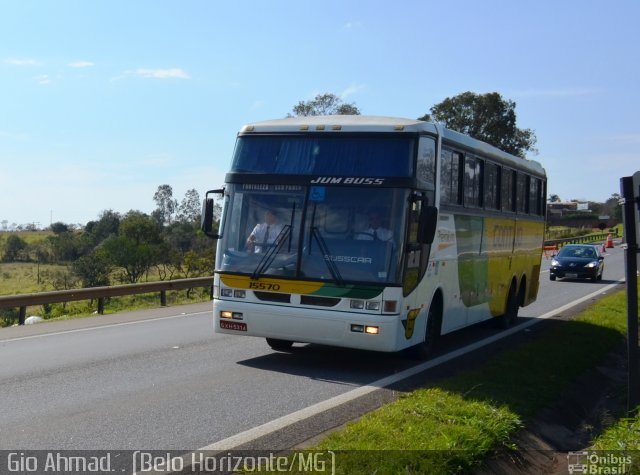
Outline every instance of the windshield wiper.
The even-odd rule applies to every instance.
[[[313,226],[311,229],[311,234],[316,240],[321,251],[323,260],[324,260],[332,276],[337,283],[340,287],[344,286],[344,282],[338,269],[334,261],[331,260],[331,254],[329,249],[324,239],[320,233],[317,227]]]
[[[284,245],[291,232],[292,225],[284,225],[283,228],[274,241],[275,245],[271,246],[259,262],[251,277],[253,279],[257,279],[271,264]]]

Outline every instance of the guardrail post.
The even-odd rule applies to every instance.
[[[105,307],[104,302],[105,299],[103,297],[99,297],[97,300],[98,306],[98,310],[97,308],[98,314],[103,315]]]
[[[19,306],[19,325],[24,325],[25,323],[26,312],[26,308],[25,306],[21,306],[20,308]]]
[[[160,291],[160,302],[161,306],[166,307],[167,305],[166,292],[167,291],[164,290]]]

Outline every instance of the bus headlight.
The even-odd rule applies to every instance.
[[[350,307],[353,309],[364,309],[364,301],[360,300],[351,300],[350,303]]]
[[[243,313],[239,312],[226,311],[222,310],[221,312],[220,310],[220,318],[238,320],[243,320]]]
[[[220,296],[223,297],[232,297],[233,293],[233,289],[229,288],[221,288],[220,291]]]
[[[380,302],[378,301],[367,301],[366,304],[366,309],[369,310],[380,310]]]

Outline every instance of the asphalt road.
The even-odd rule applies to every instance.
[[[64,322],[45,323],[28,327],[0,330],[0,402],[0,449],[164,449],[195,450],[301,411],[408,369],[416,364],[400,356],[308,345],[299,346],[293,354],[275,353],[262,339],[213,334],[210,303],[201,304]],[[624,278],[623,251],[618,247],[607,253],[603,282],[550,281],[548,274],[549,259],[543,259],[540,293],[537,302],[520,310],[523,324],[588,295],[614,290],[610,286]],[[443,355],[498,332],[485,324],[444,338],[439,354]]]

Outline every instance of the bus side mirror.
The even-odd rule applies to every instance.
[[[437,227],[438,209],[433,206],[424,206],[421,210],[418,229],[418,242],[421,244],[432,244],[434,240]]]
[[[219,190],[215,190],[207,191],[206,196],[203,202],[201,218],[201,228],[205,235],[211,238],[215,239],[219,239],[221,237],[218,233],[213,233],[213,226],[214,210],[215,208],[214,203],[214,199],[209,197],[209,193],[224,193],[224,188]]]

